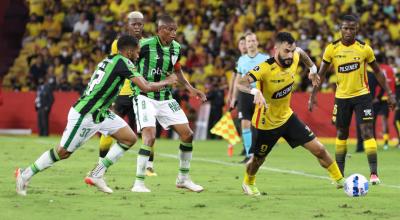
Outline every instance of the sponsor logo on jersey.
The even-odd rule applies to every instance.
[[[150,74],[153,75],[161,75],[163,71],[161,70],[163,69],[157,68],[155,69],[151,69]]]
[[[280,79],[276,80],[270,80],[271,83],[280,83],[286,81],[283,79]]]
[[[272,99],[278,99],[286,97],[291,92],[293,87],[292,86],[294,82],[292,82],[292,83],[280,90],[276,92],[272,95]]]
[[[360,63],[358,62],[352,62],[354,63],[349,63],[338,66],[338,72],[341,73],[348,73],[356,70],[360,68]]]
[[[364,111],[364,115],[367,116],[372,116],[372,109],[365,109]]]

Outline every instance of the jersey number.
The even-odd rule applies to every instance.
[[[88,85],[88,88],[85,93],[87,94],[85,95],[89,95],[93,90],[95,86],[96,85],[100,83],[105,74],[105,72],[99,69],[94,72]]]
[[[91,129],[89,128],[83,128],[81,134],[80,132],[80,137],[87,137],[87,136],[89,133]]]

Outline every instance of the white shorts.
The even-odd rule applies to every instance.
[[[137,126],[137,132],[140,133],[143,128],[148,127],[156,127],[156,119],[164,129],[168,129],[172,125],[183,124],[187,124],[188,120],[185,114],[175,99],[160,101],[154,100],[142,95],[137,95],[139,96],[133,97],[133,108],[135,113]]]
[[[68,116],[68,120],[67,125],[63,133],[60,144],[63,148],[69,152],[73,152],[89,139],[98,131],[104,135],[112,135],[120,129],[128,125],[124,120],[117,115],[111,112],[110,116],[105,118],[101,123],[96,123],[93,121],[92,114],[87,114],[83,116],[72,107],[71,106]]]

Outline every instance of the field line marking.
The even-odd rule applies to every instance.
[[[260,169],[280,173],[284,173],[302,176],[313,178],[321,179],[330,180],[330,178],[326,176],[323,176],[311,174],[306,173],[302,171],[290,170],[275,168],[263,166],[261,166]],[[218,164],[228,166],[243,167],[243,164],[239,164],[217,160],[208,159],[204,158],[195,157],[191,160],[197,161],[201,161],[202,162]],[[156,153],[157,157],[159,155],[163,157],[178,159],[177,155],[162,153]],[[400,185],[393,185],[381,183],[380,186],[392,188],[400,189]]]

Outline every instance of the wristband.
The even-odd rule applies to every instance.
[[[259,92],[261,91],[256,88],[252,88],[250,92],[252,95],[255,95]]]
[[[311,74],[316,74],[317,72],[317,68],[315,64],[310,68],[309,69]]]

